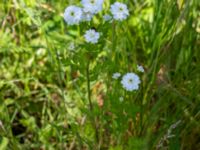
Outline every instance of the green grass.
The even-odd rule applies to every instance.
[[[57,1],[37,0],[0,0],[0,150],[46,149],[51,150],[76,149],[142,150],[166,150],[200,150],[200,48],[200,0],[121,0],[127,4],[131,14],[125,22],[102,23],[100,14],[89,24],[85,23],[78,26],[69,27],[64,21],[62,15],[66,7],[71,4],[80,4],[78,0],[61,0]],[[139,90],[134,92],[126,92],[122,87],[119,80],[112,79],[112,73],[119,72],[123,74],[131,71],[136,72],[137,63],[145,67],[145,73],[138,73],[142,81]],[[102,35],[98,45],[88,45],[83,38],[84,31],[94,26]],[[75,43],[75,51],[69,50],[71,42]],[[105,7],[114,2],[114,0],[106,1]],[[120,97],[124,98],[123,102],[119,102]],[[170,133],[171,137],[167,137]]]

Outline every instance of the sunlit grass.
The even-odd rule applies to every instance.
[[[0,150],[9,149],[13,150],[30,149],[80,149],[141,150],[161,149],[178,150],[200,150],[200,111],[200,50],[200,4],[198,0],[128,0],[120,1],[127,4],[130,12],[128,19],[122,22],[115,21],[112,23],[104,22],[100,19],[105,12],[98,14],[90,24],[84,23],[78,26],[69,26],[64,22],[63,15],[65,8],[71,4],[80,4],[79,1],[65,0],[56,1],[22,0],[18,1],[2,0],[0,4]],[[135,72],[140,78],[141,82],[139,90],[128,92],[121,86],[121,77],[113,80],[112,75],[117,72],[123,75],[129,72]],[[83,34],[92,27],[100,33],[99,43],[95,45],[86,43]],[[137,65],[144,66],[144,73],[137,71]],[[109,1],[105,1],[104,9],[108,10]],[[110,0],[111,5],[116,1]]]

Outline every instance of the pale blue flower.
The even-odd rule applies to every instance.
[[[93,14],[96,14],[102,10],[103,6],[103,1],[105,0],[82,0],[81,3],[82,3],[84,12],[89,12]]]
[[[131,91],[138,90],[139,88],[139,84],[141,83],[140,79],[138,75],[134,73],[129,73],[125,74],[122,78],[121,83],[124,89],[128,90],[126,91]]]
[[[113,74],[112,77],[114,79],[118,79],[121,75],[121,74],[117,72]]]
[[[112,18],[113,17],[107,14],[103,16],[103,19],[106,21],[110,21]]]
[[[98,43],[98,39],[100,38],[100,34],[93,29],[88,29],[90,30],[87,30],[84,36],[86,41],[86,42],[94,44]]]
[[[80,7],[74,6],[73,5],[68,7],[65,9],[64,15],[64,19],[68,25],[76,25],[80,23],[82,16],[82,9]]]
[[[144,70],[143,66],[139,65],[137,65],[137,70],[140,72],[144,72]]]
[[[115,3],[111,5],[111,9],[110,9],[114,19],[117,20],[121,21],[126,19],[129,15],[129,11],[128,10],[127,5],[124,4],[119,2],[115,2]]]
[[[83,21],[91,21],[94,15],[95,14],[93,14],[89,12],[85,12],[83,9],[82,20]]]

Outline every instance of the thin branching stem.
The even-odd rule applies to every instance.
[[[87,91],[89,104],[89,108],[92,113],[93,110],[93,106],[91,100],[91,96],[90,83],[90,71],[89,73],[90,66],[90,62],[88,59],[87,68],[86,66],[86,71],[87,85]]]
[[[91,113],[91,116],[93,113],[93,107],[91,99],[91,94],[90,79],[90,60],[88,60],[86,70],[87,85],[87,93],[89,104],[89,109]],[[96,118],[92,116],[91,120],[93,126],[95,131],[95,135],[96,141],[98,144],[99,138],[98,131],[95,119]]]

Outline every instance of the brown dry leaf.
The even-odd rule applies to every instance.
[[[93,96],[94,94],[95,99],[97,99],[97,102],[99,107],[103,107],[104,103],[105,95],[103,91],[103,84],[100,80],[100,82],[97,82],[94,86],[92,90]]]
[[[71,74],[72,79],[77,79],[80,75],[79,71],[73,71]]]
[[[94,86],[92,90],[92,93],[96,94],[95,95],[99,92],[102,91],[102,87],[103,83],[101,82],[97,82]]]
[[[166,83],[167,83],[167,79],[166,74],[167,70],[165,66],[163,64],[157,74],[157,78],[156,83],[159,85]]]
[[[61,98],[59,94],[57,93],[52,93],[51,96],[52,99],[55,104],[58,105],[60,102]]]
[[[99,107],[103,107],[104,103],[104,95],[103,94],[99,94],[97,97],[97,102]]]

